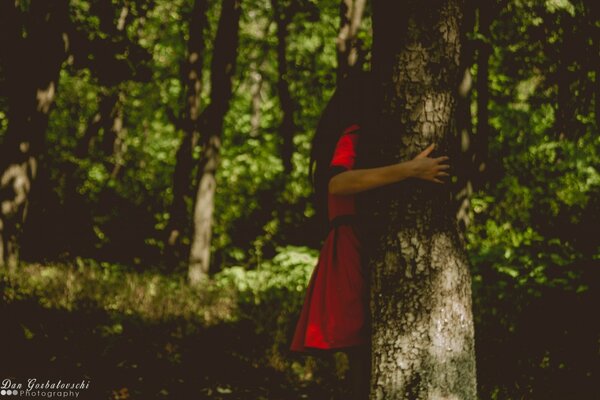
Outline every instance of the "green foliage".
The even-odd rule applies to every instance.
[[[590,28],[583,2],[576,1],[505,2],[491,27],[492,36],[484,39],[493,47],[489,71],[490,102],[489,107],[491,129],[488,170],[492,181],[472,198],[471,218],[473,222],[468,231],[468,250],[474,273],[474,308],[477,328],[479,383],[482,396],[494,399],[523,398],[576,397],[566,387],[577,388],[579,394],[590,393],[590,381],[584,377],[592,368],[588,361],[576,362],[577,357],[584,359],[597,332],[579,326],[572,316],[592,314],[593,294],[589,286],[597,273],[600,245],[597,239],[598,209],[600,197],[598,152],[600,145],[589,88],[588,59],[591,49],[586,30]],[[515,372],[492,380],[493,371],[513,368]],[[569,347],[574,359],[566,359],[559,346]],[[527,354],[511,356],[522,345]],[[560,388],[550,382],[563,382]]]
[[[250,270],[241,266],[230,267],[216,275],[214,279],[219,287],[234,287],[238,294],[238,299],[242,304],[252,305],[252,311],[257,308],[253,306],[279,306],[293,312],[297,309],[308,283],[308,279],[317,262],[317,252],[310,248],[289,246],[284,248],[278,248],[278,253],[273,259],[265,261],[255,268]],[[262,311],[266,316],[272,313]]]

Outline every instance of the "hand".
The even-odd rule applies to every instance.
[[[434,158],[427,157],[435,147],[435,143],[427,147],[427,148],[417,155],[414,159],[410,161],[412,163],[413,171],[412,176],[416,178],[432,181],[438,183],[445,183],[440,178],[444,176],[449,176],[449,174],[444,171],[451,167],[447,164],[442,164],[443,161],[449,160],[449,157],[445,156]]]

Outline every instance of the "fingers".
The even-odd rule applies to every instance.
[[[443,177],[449,177],[450,175],[449,173],[441,171],[440,171],[438,172],[437,172],[436,176],[432,177],[430,180],[436,183],[442,184],[447,183],[443,180],[439,178]]]
[[[427,147],[423,152],[425,156],[426,156],[432,152],[435,147],[435,143],[433,143]]]
[[[424,150],[415,157],[420,158],[425,157],[432,152],[435,146],[435,143],[433,143],[430,145]]]
[[[441,163],[441,162],[449,160],[449,157],[447,156],[440,156],[442,157],[438,157],[433,160],[435,160],[439,163]]]

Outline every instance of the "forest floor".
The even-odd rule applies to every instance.
[[[2,298],[0,304],[0,320],[2,324],[3,349],[0,366],[0,379],[10,378],[15,382],[25,382],[32,377],[43,383],[49,379],[77,382],[85,379],[90,381],[89,389],[82,391],[79,399],[172,399],[176,400],[221,399],[257,400],[332,399],[344,398],[341,380],[332,374],[324,379],[299,379],[283,369],[271,367],[264,350],[269,349],[268,336],[257,334],[255,325],[245,319],[217,321],[209,325],[177,315],[153,320],[119,307],[113,310],[107,309],[105,299],[95,301],[93,297],[68,299],[74,293],[66,285],[62,287],[62,296],[67,298],[69,306],[56,304],[56,296],[61,296],[61,286],[57,283],[50,289],[39,283],[35,290],[25,290],[23,278],[18,282],[3,275],[0,284]],[[27,268],[24,273],[39,274],[43,266]]]

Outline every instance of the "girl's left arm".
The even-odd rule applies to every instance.
[[[413,159],[409,161],[402,162],[383,167],[365,169],[347,170],[332,177],[329,181],[328,187],[329,193],[337,195],[345,195],[354,194],[390,184],[412,177],[430,181],[437,183],[445,183],[439,178],[450,175],[444,171],[450,168],[448,164],[442,164],[450,158],[446,156],[434,158],[430,158],[426,156],[434,149],[434,144],[432,144]]]

